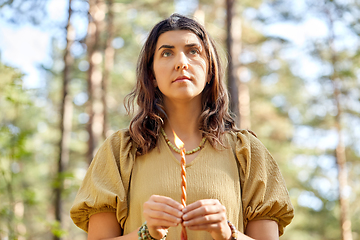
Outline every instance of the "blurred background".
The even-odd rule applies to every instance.
[[[231,97],[231,108],[240,127],[252,129],[271,152],[279,164],[286,181],[295,211],[295,218],[280,239],[313,240],[360,240],[360,83],[360,0],[242,0],[145,0],[141,1],[111,0],[0,0],[0,240],[42,239],[85,240],[87,235],[73,224],[69,216],[69,210],[94,153],[107,136],[118,129],[127,127],[131,118],[124,109],[123,98],[134,86],[137,57],[149,30],[159,21],[175,12],[193,17],[202,22],[221,48],[221,54],[228,67],[226,77]]]

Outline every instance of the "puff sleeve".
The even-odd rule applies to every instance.
[[[135,156],[135,150],[127,130],[119,130],[109,137],[102,145],[96,154],[90,165],[72,206],[70,211],[70,215],[74,223],[80,228],[87,232],[88,228],[88,222],[91,215],[101,212],[116,212],[117,219],[123,229],[127,215],[128,203],[127,198],[127,194],[129,186],[129,181]]]
[[[265,147],[254,135],[247,131],[243,131],[236,133],[236,148],[235,146],[236,156],[240,165],[239,169],[241,186],[244,224],[245,229],[248,222],[252,220],[268,219],[277,221],[279,228],[279,235],[283,235],[284,227],[290,223],[294,215],[294,210],[283,178],[280,172],[278,165],[269,152]]]

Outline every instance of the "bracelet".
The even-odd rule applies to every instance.
[[[234,225],[228,220],[227,222],[229,227],[230,227],[231,231],[231,236],[230,240],[237,240],[237,233],[238,231]]]
[[[142,240],[158,240],[154,238],[150,235],[150,234],[148,229],[146,221],[145,221],[143,225],[140,228],[138,232],[138,236],[139,238],[137,239]],[[164,237],[159,240],[165,240],[167,235],[167,232]]]

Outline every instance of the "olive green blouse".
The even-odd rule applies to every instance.
[[[208,142],[191,163],[186,165],[187,181],[187,204],[203,199],[217,199],[226,207],[227,217],[235,225],[239,231],[243,232],[250,220],[269,219],[278,222],[279,234],[283,233],[284,227],[289,224],[294,216],[294,212],[284,180],[277,164],[263,144],[254,136],[244,129],[240,132],[227,134],[229,147],[221,150],[214,149]],[[136,156],[136,147],[129,135],[127,130],[119,130],[107,139],[100,148],[93,160],[82,183],[70,212],[71,217],[75,224],[87,232],[89,217],[94,214],[101,212],[115,212],[119,223],[125,235],[137,229],[145,220],[143,214],[143,204],[153,194],[167,196],[179,202],[181,198],[181,164],[174,156],[162,135],[159,136],[158,146],[150,152],[142,156]],[[187,230],[189,239],[212,239],[209,233],[202,231],[193,231]],[[180,239],[181,226],[169,229],[168,239]]]

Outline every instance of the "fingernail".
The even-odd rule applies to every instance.
[[[183,217],[183,219],[186,219],[188,215],[186,214],[184,214]]]

